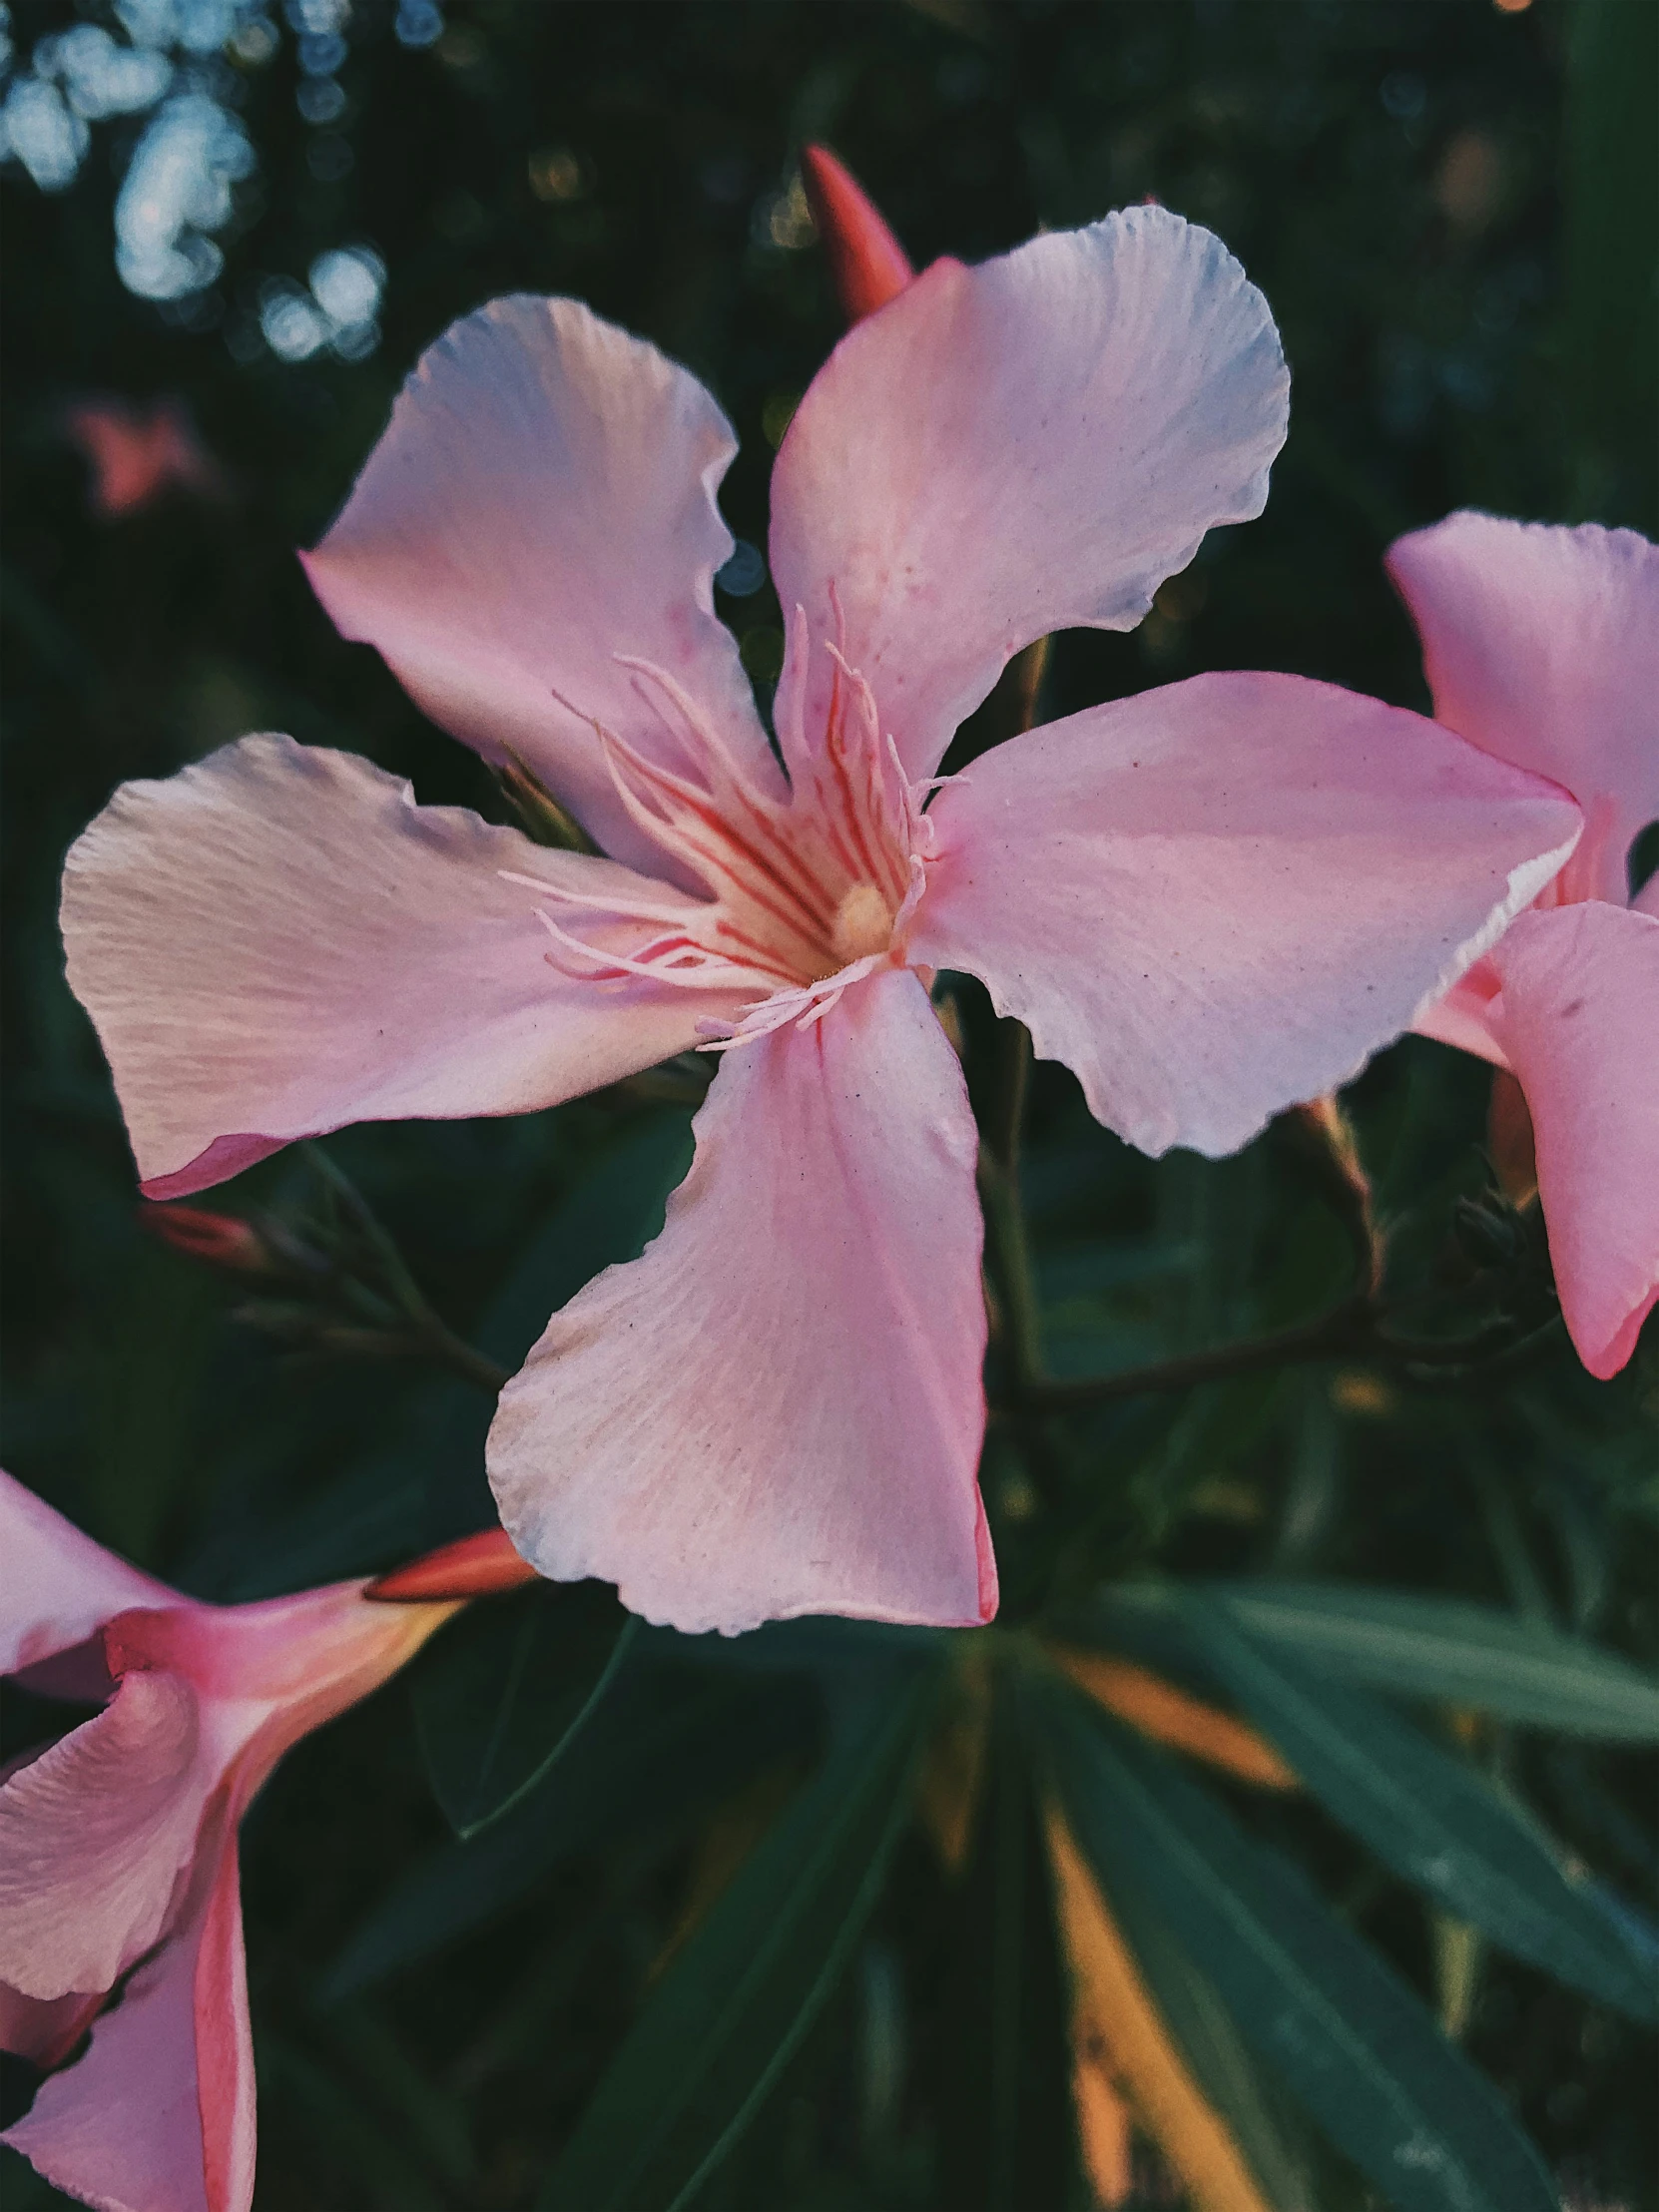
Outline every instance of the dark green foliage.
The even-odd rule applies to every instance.
[[[1356,1584],[1286,1582],[1263,1576],[1249,1582],[1205,1584],[1198,1591],[1126,1583],[1097,1599],[1091,1615],[1066,1625],[1086,1639],[1092,1628],[1109,1643],[1125,1642],[1167,1662],[1196,1661],[1224,1683],[1228,1679],[1205,1630],[1233,1625],[1330,1676],[1410,1697],[1488,1712],[1514,1722],[1615,1743],[1650,1744],[1659,1740],[1659,1680],[1608,1650],[1489,1606]]]
[[[608,1695],[603,1724],[574,1740],[555,1772],[546,1773],[482,1835],[446,1843],[407,1872],[355,1933],[327,1978],[326,1993],[341,1997],[423,1956],[509,1910],[563,1861],[574,1855],[614,1852],[636,1837],[665,1843],[761,1770],[813,1744],[818,1708],[798,1678],[729,1679],[698,1668],[670,1669],[633,1662]]]
[[[908,1791],[935,1687],[929,1676],[908,1671],[881,1683],[832,1748],[824,1767],[748,1859],[666,1971],[624,2043],[539,2201],[548,2212],[679,2212],[735,2140],[830,1994],[879,1892],[889,1856],[906,1818]]]
[[[1590,1994],[1647,2021],[1659,2016],[1659,1989],[1653,1974],[1653,1939],[1641,1946],[1586,1886],[1566,1873],[1562,1857],[1506,1797],[1375,1696],[1325,1677],[1317,1668],[1236,1632],[1221,1609],[1198,1602],[1191,1609],[1200,1643],[1222,1680],[1329,1811],[1398,1875],[1501,1945]]]
[[[546,1777],[585,1724],[602,1711],[606,1694],[626,1654],[635,1624],[608,1585],[586,1582],[570,1586],[537,1583],[463,1615],[417,1665],[411,1681],[418,1737],[436,1798],[459,1837],[468,1838],[506,1814]]]
[[[1277,2069],[1334,2140],[1402,2212],[1548,2212],[1557,2200],[1547,2176],[1489,2086],[1439,2034],[1411,1993],[1332,1914],[1289,1861],[1252,1840],[1213,1797],[1175,1770],[1168,1760],[1089,1712],[1069,1689],[1051,1698],[1046,1720],[1060,1795],[1084,1850],[1109,1891],[1119,1867],[1149,1893],[1183,1942],[1200,1959],[1254,2047]]]

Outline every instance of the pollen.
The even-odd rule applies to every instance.
[[[883,892],[873,882],[861,881],[849,888],[839,900],[830,932],[830,947],[842,964],[885,950],[890,940],[894,912]]]

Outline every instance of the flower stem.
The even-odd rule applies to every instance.
[[[1306,1323],[1104,1376],[1041,1382],[1030,1386],[1025,1393],[1026,1408],[1046,1412],[1075,1410],[1139,1394],[1178,1389],[1258,1369],[1292,1365],[1325,1358],[1362,1355],[1376,1349],[1375,1325],[1369,1299],[1357,1297]]]
[[[1031,1052],[1029,1033],[1021,1023],[1008,1019],[1000,1024],[1000,1055],[994,1099],[980,1149],[978,1179],[1004,1309],[1013,1397],[1021,1402],[1043,1376],[1040,1316],[1019,1182],[1020,1139]]]

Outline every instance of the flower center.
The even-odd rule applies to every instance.
[[[894,912],[882,890],[868,881],[853,884],[839,900],[830,934],[830,945],[840,966],[886,949],[890,939]]]
[[[706,900],[655,884],[602,905],[532,877],[515,878],[543,892],[539,917],[555,942],[550,961],[596,979],[638,976],[706,991],[746,993],[751,1003],[738,1030],[745,1035],[838,996],[840,971],[888,953],[920,886],[927,833],[921,791],[911,786],[880,727],[870,689],[835,653],[836,671],[820,744],[787,748],[792,782],[782,790],[765,790],[733,758],[671,675],[646,663],[627,661],[688,767],[680,772],[595,725],[616,791],[634,819],[708,886]],[[546,909],[563,903],[569,924]]]

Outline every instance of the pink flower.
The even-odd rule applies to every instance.
[[[1496,757],[1552,779],[1572,793],[1586,816],[1585,835],[1568,862],[1491,948],[1416,1025],[1425,1033],[1478,1054],[1518,1078],[1534,1125],[1538,1187],[1564,1319],[1584,1366],[1602,1380],[1622,1369],[1659,1294],[1659,876],[1630,898],[1627,864],[1634,837],[1659,815],[1659,548],[1630,530],[1548,527],[1463,511],[1394,542],[1386,566],[1417,627],[1437,720]]]
[[[165,398],[143,407],[114,398],[85,401],[67,409],[63,418],[66,434],[88,460],[93,473],[88,503],[102,519],[115,520],[140,511],[174,487],[210,498],[224,491],[223,478],[179,401]]]
[[[245,2212],[254,2190],[255,2104],[238,1879],[237,1826],[255,1794],[290,1745],[370,1692],[407,1660],[465,1597],[524,1577],[497,1530],[421,1563],[424,1602],[370,1603],[356,1581],[261,1603],[219,1608],[184,1597],[103,1550],[10,1476],[0,1473],[0,1671],[41,1692],[102,1703],[101,1712],[8,1773],[0,1789],[0,2046],[48,2067],[61,2064],[91,2024],[88,2051],[42,2084],[30,2112],[3,2137],[55,2185],[108,2212]],[[115,1985],[130,1974],[115,2006],[103,2010]]]
[[[1212,526],[1259,513],[1287,416],[1287,375],[1268,307],[1215,238],[1160,209],[1134,209],[972,269],[940,261],[845,335],[802,402],[775,465],[771,563],[789,628],[774,753],[710,586],[731,545],[713,497],[735,443],[714,401],[688,373],[570,300],[508,297],[461,321],[422,359],[309,575],[342,630],[376,644],[420,706],[491,759],[522,758],[612,857],[549,849],[455,809],[417,809],[406,786],[360,761],[260,736],[157,784],[128,785],[70,853],[63,905],[71,981],[100,1028],[149,1194],[187,1196],[298,1137],[359,1119],[500,1113],[546,1107],[701,1042],[726,1049],[662,1237],[564,1307],[501,1399],[488,1456],[504,1523],[544,1574],[612,1579],[635,1611],[695,1631],[821,1611],[905,1622],[974,1623],[992,1615],[996,1578],[975,1476],[984,1418],[976,1134],[959,1066],[928,1000],[936,970],[966,969],[1078,1075],[1095,1115],[1143,1149],[1233,1150],[1283,1106],[1332,1089],[1461,972],[1572,848],[1580,817],[1565,797],[1410,715],[1291,676],[1212,675],[1080,714],[1002,745],[928,801],[944,747],[1017,649],[1062,627],[1131,628]]]

